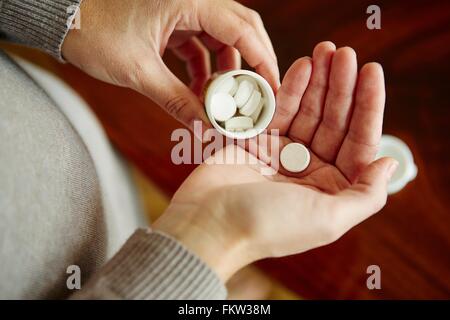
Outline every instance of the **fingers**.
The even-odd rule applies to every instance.
[[[197,96],[181,81],[170,71],[159,56],[154,59],[149,59],[146,64],[142,65],[139,72],[135,76],[133,88],[152,99],[177,120],[184,124],[192,130],[194,127],[194,120],[203,120],[203,127],[205,130],[210,126],[202,104]]]
[[[349,129],[338,155],[336,162],[337,167],[341,170],[348,179],[352,181],[358,176],[361,170],[375,158],[382,132],[382,128],[385,99],[385,94],[384,77],[382,67],[376,63],[369,63],[362,67],[359,76],[355,100],[355,105]]]
[[[337,50],[333,57],[331,67],[328,92],[326,96],[322,119],[312,141],[311,148],[317,155],[327,162],[334,163],[349,126],[354,93],[357,79],[357,60],[355,51],[348,47],[344,47]]]
[[[249,21],[258,31],[258,35],[265,44],[274,59],[277,60],[273,45],[268,34],[263,22],[259,14],[255,11],[250,9],[239,3],[235,3],[234,9],[235,9],[239,16],[245,20]]]
[[[248,11],[248,20],[244,19],[237,14],[232,7],[239,5],[235,2],[228,2],[224,4],[220,1],[207,1],[204,6],[199,7],[199,17],[200,23],[206,33],[226,45],[236,48],[251,67],[255,68],[257,72],[267,80],[275,91],[279,88],[279,72],[277,63],[271,52],[271,48],[262,40],[262,36],[260,31],[251,21],[257,19],[251,10]],[[230,8],[225,7],[230,5]]]
[[[217,71],[221,72],[222,71],[232,70],[241,68],[241,58],[240,54],[238,50],[230,46],[226,45],[219,41],[213,38],[209,34],[203,33],[198,37],[208,49],[216,53],[216,63]]]
[[[312,71],[312,60],[308,57],[303,57],[305,58],[298,59],[290,68],[287,72],[284,78],[281,86],[277,93],[276,100],[277,109],[274,118],[271,123],[270,128],[279,129],[282,136],[286,135],[292,122],[298,111],[300,106],[300,102],[308,85]]]
[[[312,142],[314,134],[321,119],[323,107],[328,86],[330,67],[333,55],[336,49],[335,45],[331,42],[320,42],[315,48],[313,52],[312,64],[312,73],[309,85],[301,101],[300,110],[292,123],[289,132],[289,136],[295,141],[300,141],[308,145]]]
[[[176,56],[187,64],[188,73],[191,79],[190,87],[195,94],[199,96],[203,90],[204,86],[211,75],[211,70],[210,55],[208,51],[198,38],[192,36],[179,46],[172,49]]]
[[[398,165],[397,161],[391,158],[382,158],[372,163],[364,169],[353,185],[349,188],[333,196],[337,210],[329,213],[329,219],[337,229],[338,232],[344,233],[353,227],[366,219],[383,208],[386,202],[387,196],[387,185]]]
[[[232,47],[228,46],[223,46],[223,48],[217,51],[216,54],[216,59],[217,71],[222,72],[220,71],[234,70],[241,69],[241,57],[239,51],[236,49]]]

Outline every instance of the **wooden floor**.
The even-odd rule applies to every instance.
[[[450,2],[428,1],[377,1],[382,13],[382,30],[371,31],[366,28],[366,8],[372,1],[261,0],[246,2],[261,13],[272,39],[279,58],[280,66],[283,73],[296,58],[311,54],[314,45],[323,40],[331,40],[339,46],[352,46],[357,51],[360,63],[378,61],[385,67],[387,87],[387,106],[385,120],[385,132],[400,137],[412,148],[419,171],[418,178],[399,193],[391,197],[382,212],[356,228],[334,244],[305,254],[259,262],[259,267],[293,291],[306,298],[370,299],[375,298],[394,299],[450,298],[450,46]],[[60,65],[49,59],[35,53],[21,52],[60,75],[79,92],[94,109],[114,144],[150,178],[170,196],[194,167],[172,165],[170,159],[170,133],[179,125],[148,100],[126,89],[116,88],[96,81],[67,65]],[[366,286],[366,267],[373,264],[381,266],[382,290],[368,290]],[[184,75],[183,66],[170,55],[165,58],[174,69]]]

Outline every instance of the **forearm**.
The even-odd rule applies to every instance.
[[[82,0],[0,0],[0,39],[13,42],[40,49],[61,60],[61,47],[73,18]]]
[[[159,232],[152,232],[145,230],[138,230],[106,265],[84,285],[82,289],[73,295],[72,299],[187,299],[191,300],[202,299],[226,299],[226,290],[223,284],[212,270],[194,254],[179,242],[170,236]]]

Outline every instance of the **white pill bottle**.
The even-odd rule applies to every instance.
[[[250,139],[264,132],[268,127],[272,120],[275,113],[276,105],[275,95],[270,85],[263,77],[256,73],[248,70],[233,70],[223,73],[218,73],[214,75],[211,81],[206,88],[204,102],[207,115],[213,127],[225,136],[234,139]],[[234,131],[226,130],[223,124],[218,122],[213,116],[212,105],[213,96],[220,91],[219,89],[231,76],[236,78],[240,76],[246,76],[250,77],[255,81],[259,88],[264,104],[258,119],[254,123],[253,128],[242,131]]]

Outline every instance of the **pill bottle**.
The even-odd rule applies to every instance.
[[[256,73],[248,70],[235,70],[216,74],[205,88],[205,93],[204,100],[206,112],[209,120],[215,129],[216,129],[224,136],[234,139],[250,139],[260,134],[265,130],[266,130],[273,118],[276,107],[275,95],[270,85],[263,77]],[[218,123],[212,115],[211,106],[212,98],[224,81],[230,77],[237,77],[243,75],[249,76],[257,82],[261,95],[264,100],[264,106],[259,116],[252,129],[248,129],[244,131],[228,131],[222,125]]]

